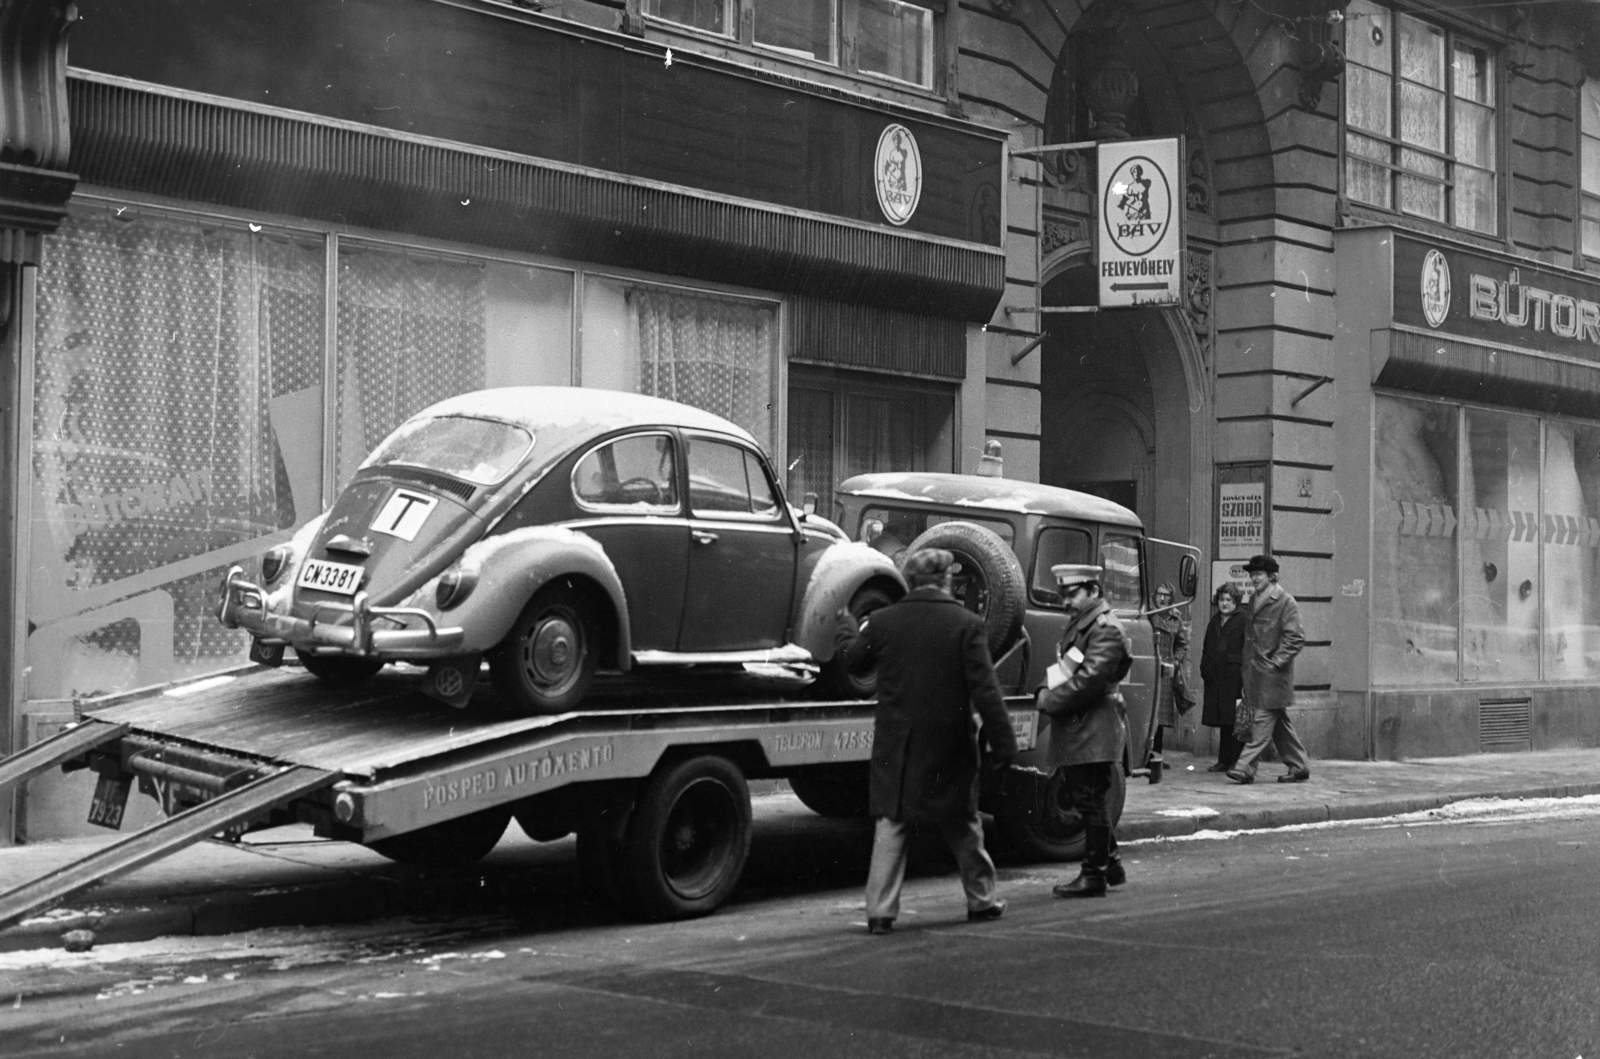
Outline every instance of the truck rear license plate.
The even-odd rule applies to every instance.
[[[359,588],[363,568],[359,566],[316,560],[309,560],[302,566],[297,583],[299,587],[352,596]]]

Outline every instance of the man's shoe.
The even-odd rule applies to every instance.
[[[1005,902],[1000,902],[985,908],[975,910],[969,909],[967,913],[967,921],[972,922],[988,922],[1001,918],[1007,906]]]
[[[1126,882],[1126,873],[1119,856],[1112,856],[1105,870],[1104,875],[1105,883],[1109,886],[1120,886]]]
[[[1278,777],[1277,782],[1282,783],[1300,783],[1305,782],[1310,778],[1310,774],[1309,770],[1301,770],[1287,773]]]
[[[1254,782],[1253,774],[1234,768],[1228,770],[1226,774],[1227,778],[1238,784],[1249,784]]]
[[[1097,871],[1092,873],[1086,870],[1070,882],[1056,885],[1052,891],[1055,896],[1063,898],[1104,897],[1107,892],[1107,880],[1104,874]]]
[[[1216,773],[1227,772],[1232,766],[1219,762],[1218,762],[1208,767],[1206,771]]]
[[[892,933],[894,919],[885,917],[869,917],[867,924],[869,935],[886,935]]]

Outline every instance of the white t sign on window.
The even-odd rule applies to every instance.
[[[413,541],[438,501],[434,496],[396,488],[372,524],[373,530],[409,541]]]

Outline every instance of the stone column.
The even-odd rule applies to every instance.
[[[20,491],[20,466],[26,456],[31,423],[22,422],[25,358],[31,355],[32,297],[44,236],[57,230],[78,180],[67,168],[70,144],[66,88],[66,38],[78,12],[69,0],[0,0],[0,696],[0,757],[22,749],[22,649],[27,638],[21,598],[25,587],[18,576],[20,544],[26,540],[22,518],[27,509]],[[0,795],[0,845],[14,841],[16,798]]]

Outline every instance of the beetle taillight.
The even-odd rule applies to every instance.
[[[464,602],[476,586],[478,578],[476,570],[458,565],[450,568],[439,577],[436,592],[436,602],[439,610],[448,610]]]
[[[292,552],[289,547],[281,545],[269,550],[262,558],[261,565],[263,584],[270,585],[280,577],[289,564]]]

